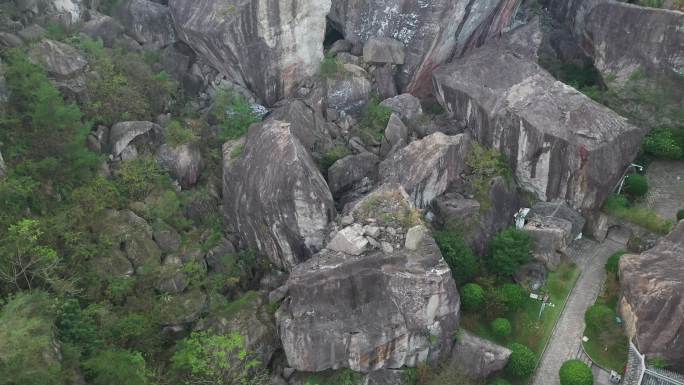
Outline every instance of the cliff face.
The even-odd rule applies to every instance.
[[[330,9],[330,0],[260,0],[256,1],[242,0],[231,2],[220,0],[171,0],[169,3],[179,37],[231,81],[250,89],[268,105],[288,95],[294,84],[303,78],[315,74],[323,57],[322,47],[326,26],[326,16]]]
[[[393,37],[406,45],[406,60],[398,75],[398,84],[401,89],[414,94],[428,94],[431,90],[430,77],[433,69],[448,60],[453,56],[458,56],[467,49],[482,44],[487,38],[499,35],[510,24],[521,1],[517,0],[437,0],[433,1],[419,0],[394,0],[381,2],[368,0],[357,1],[347,0],[334,0],[329,18],[348,40],[362,43],[375,36]]]
[[[684,370],[684,222],[682,220],[673,232],[659,242],[654,248],[639,255],[623,255],[619,267],[622,296],[620,303],[620,311],[626,322],[626,329],[630,337],[636,340],[640,350],[645,355],[662,357],[677,370]]]

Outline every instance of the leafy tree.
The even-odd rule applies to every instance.
[[[446,231],[442,231],[435,234],[435,239],[437,242],[445,260],[451,269],[452,275],[458,284],[464,284],[474,278],[478,269],[478,263],[476,257],[468,245],[464,242],[462,238],[453,232]]]
[[[80,305],[76,299],[67,299],[61,305],[58,314],[56,325],[59,332],[60,341],[64,343],[69,343],[79,348],[79,349],[84,356],[89,356],[100,347],[102,342],[93,319],[83,312]]]
[[[491,328],[494,335],[500,338],[504,338],[509,336],[512,331],[512,327],[508,319],[502,318],[498,318],[491,322]]]
[[[491,202],[489,196],[491,181],[494,177],[499,176],[509,177],[512,174],[502,154],[495,149],[491,148],[487,148],[476,143],[474,143],[467,157],[466,162],[470,168],[472,185],[475,190],[475,198],[480,204],[481,211],[486,212],[491,208]]]
[[[259,360],[253,357],[253,354],[246,350],[244,337],[237,333],[232,333],[225,335],[216,335],[203,332],[193,332],[191,336],[179,342],[176,351],[171,359],[172,367],[184,380],[185,384],[203,384],[207,383],[253,385],[265,383],[266,377]]]
[[[463,286],[461,295],[461,299],[463,306],[466,310],[475,310],[480,309],[483,305],[485,301],[485,292],[483,288],[479,285],[475,283],[470,283]]]
[[[221,140],[232,140],[240,138],[246,134],[250,125],[260,121],[259,117],[254,111],[246,99],[233,91],[223,89],[218,92],[215,99],[213,110],[219,123],[221,131],[219,136]]]
[[[619,252],[617,252],[610,256],[605,266],[605,268],[607,272],[615,274],[617,277],[618,271],[620,258],[626,253],[622,251]]]
[[[515,311],[519,309],[523,306],[526,296],[526,292],[520,285],[508,283],[501,286],[500,290],[502,299],[504,303],[509,311]]]
[[[600,304],[594,304],[586,311],[585,316],[585,321],[588,328],[592,328],[595,330],[601,330],[609,327],[613,321],[614,311],[606,305]]]
[[[626,178],[624,186],[625,192],[634,197],[640,198],[646,195],[649,189],[648,181],[647,181],[646,177],[639,174],[633,174]]]
[[[534,352],[524,345],[517,343],[513,343],[508,346],[512,353],[505,369],[507,372],[516,377],[524,377],[532,374],[535,368],[537,358]]]
[[[172,120],[168,125],[165,130],[165,138],[166,142],[173,146],[178,146],[196,141],[198,137],[192,130],[186,127],[180,122],[177,120]]]
[[[153,191],[161,186],[164,180],[165,173],[161,168],[153,159],[147,157],[143,157],[121,163],[119,167],[115,172],[119,185],[126,196],[134,200],[143,199]]]
[[[148,385],[146,364],[144,359],[140,353],[121,350],[107,350],[101,352],[84,362],[83,366],[90,384],[95,385],[118,385],[122,384],[133,385]]]
[[[655,129],[647,136],[643,144],[644,152],[657,158],[670,159],[681,159],[684,155],[684,150],[677,141],[672,130],[668,129]]]
[[[3,239],[0,248],[0,280],[15,290],[30,290],[40,287],[51,287],[55,289],[62,289],[67,287],[58,275],[60,267],[60,259],[55,250],[40,243],[40,239],[43,233],[37,220],[23,219],[14,225],[10,226],[7,237]]]
[[[533,241],[526,232],[513,228],[509,228],[495,237],[490,244],[490,248],[487,263],[491,272],[500,276],[509,276],[514,274],[519,268],[530,260],[530,255],[533,245]]]
[[[561,385],[593,385],[594,383],[592,371],[585,363],[579,360],[569,360],[562,365],[559,372],[560,380]]]

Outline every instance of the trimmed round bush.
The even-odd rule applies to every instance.
[[[479,285],[474,283],[470,283],[463,286],[461,295],[461,299],[463,306],[466,310],[476,310],[482,307],[485,301],[485,292],[483,288]]]
[[[679,221],[684,220],[684,209],[682,209],[678,211],[676,215],[677,221]]]
[[[503,379],[499,378],[497,378],[490,382],[489,385],[511,385],[510,382],[507,381]]]
[[[525,290],[519,285],[510,283],[506,283],[500,288],[501,294],[502,299],[509,311],[515,311],[519,309],[523,306],[526,296]]]
[[[586,311],[585,316],[585,321],[588,327],[595,330],[599,330],[604,329],[610,326],[613,319],[614,314],[613,310],[609,307],[605,305],[601,304],[594,304]]]
[[[569,360],[562,365],[559,372],[560,381],[561,385],[593,385],[594,383],[592,371],[585,363],[579,360]]]
[[[505,369],[511,375],[518,377],[524,377],[532,374],[535,368],[537,358],[534,352],[526,346],[518,343],[513,343],[508,346],[512,353]]]
[[[639,174],[632,174],[627,177],[625,181],[624,188],[625,192],[632,196],[637,198],[645,196],[647,194],[649,187],[648,182],[646,177]]]
[[[498,318],[491,322],[491,327],[492,331],[497,337],[502,338],[508,337],[512,331],[512,327],[508,319],[504,318]]]

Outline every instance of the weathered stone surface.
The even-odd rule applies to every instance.
[[[233,244],[228,239],[222,238],[218,241],[217,245],[208,251],[205,257],[206,262],[210,271],[220,274],[229,274],[233,273],[233,267],[224,257],[231,255],[236,255],[236,250]]]
[[[368,63],[391,64],[395,64],[399,65],[404,64],[405,59],[405,55],[403,43],[393,38],[379,37],[371,37],[365,42],[363,49],[363,55],[364,61]]]
[[[4,179],[6,175],[7,171],[6,165],[1,152],[0,153],[0,180]]]
[[[148,0],[127,0],[123,6],[118,7],[117,17],[125,28],[127,34],[134,38],[137,42],[149,49],[159,49],[176,42],[176,35],[173,21],[170,10],[167,6]]]
[[[413,250],[414,251],[419,249],[423,242],[430,234],[428,229],[423,225],[418,225],[410,228],[407,232],[404,247],[409,250]]]
[[[84,70],[88,63],[84,56],[80,52],[70,45],[56,41],[50,40],[44,40],[29,50],[29,57],[37,64],[43,65],[49,75],[61,78],[68,78],[76,76]]]
[[[252,90],[267,104],[272,104],[288,94],[294,85],[304,78],[316,74],[323,56],[322,47],[326,25],[326,16],[330,9],[330,0],[294,0],[283,3],[279,0],[238,1],[230,3],[222,0],[171,0],[169,3],[179,37],[229,79]]]
[[[332,251],[357,256],[363,254],[367,247],[369,242],[364,236],[363,227],[359,224],[354,224],[354,225],[346,227],[338,232],[337,233],[326,246],[326,248]]]
[[[359,256],[352,256],[327,249],[293,269],[287,282],[289,293],[276,314],[278,329],[289,366],[301,371],[319,371],[346,367],[359,371],[365,371],[414,365],[425,360],[435,360],[450,349],[452,334],[457,326],[460,301],[455,284],[434,240],[427,234],[415,251],[400,246],[388,253],[374,248]],[[394,185],[379,189],[355,205],[350,212],[359,222],[376,217],[385,221],[378,239],[396,240],[398,234],[407,230],[402,221],[388,220],[391,216],[403,218],[410,205],[400,186]],[[397,227],[387,228],[393,222]]]
[[[186,328],[199,319],[203,313],[207,312],[208,302],[207,295],[201,290],[196,288],[177,295],[172,295],[166,300],[161,302],[161,307],[160,312],[162,325],[177,328]]]
[[[377,170],[380,160],[376,155],[367,152],[359,154],[347,156],[335,162],[328,170],[328,183],[333,196],[338,197],[350,190],[354,190],[364,178],[368,178],[372,185],[377,179]]]
[[[40,26],[36,24],[31,24],[33,25],[28,26],[17,32],[19,37],[26,42],[33,42],[37,41],[41,39],[47,35],[47,31]]]
[[[508,349],[504,347],[483,339],[467,331],[463,330],[459,332],[458,339],[452,350],[452,354],[450,363],[458,368],[465,374],[473,378],[483,379],[488,377],[493,373],[503,369],[507,363],[512,352]]]
[[[439,101],[449,113],[464,121],[475,139],[481,143],[498,149],[508,158],[521,187],[533,193],[542,200],[565,199],[576,209],[594,209],[599,207],[622,175],[624,168],[637,154],[644,132],[604,106],[598,104],[572,88],[557,81],[536,63],[535,54],[540,38],[537,24],[533,23],[517,30],[505,39],[491,43],[435,72],[435,88]]]
[[[524,228],[534,240],[534,249],[533,254],[535,259],[545,264],[548,269],[554,270],[560,265],[562,256],[570,244],[581,234],[585,221],[583,217],[563,202],[541,202],[534,205],[531,209],[527,217],[528,220]]]
[[[672,233],[663,239],[653,248],[639,255],[625,255],[621,257],[619,268],[622,297],[619,304],[620,312],[625,322],[628,336],[635,339],[642,354],[662,357],[677,370],[684,370],[684,262],[684,221],[681,221]]]
[[[5,48],[17,48],[22,46],[23,44],[22,40],[17,35],[10,33],[4,32],[0,32],[0,47]]]
[[[511,22],[521,0],[461,1],[443,0],[421,1],[390,0],[381,2],[368,0],[335,0],[329,16],[336,29],[342,32],[347,40],[361,44],[373,37],[382,37],[393,38],[402,42],[405,47],[405,61],[397,77],[397,83],[401,91],[417,94],[427,94],[431,92],[431,75],[434,68],[455,56],[459,56],[466,48],[482,44],[488,37],[499,35]]]
[[[269,115],[269,119],[290,123],[290,127],[296,137],[315,159],[320,159],[328,148],[332,147],[332,141],[331,134],[334,130],[334,125],[326,120],[323,116],[321,103],[311,103],[307,104],[308,101],[302,100],[293,100],[288,102],[283,106],[278,108]]]
[[[128,260],[131,264],[123,263],[110,274],[129,274],[130,264],[137,271],[145,268],[148,263],[152,266],[158,266],[161,262],[161,251],[154,241],[152,228],[145,220],[129,210],[108,210],[98,222],[96,228],[98,234],[102,237],[111,241],[113,245],[109,256],[101,259],[124,260]]]
[[[163,293],[176,294],[182,293],[187,288],[189,284],[186,274],[182,271],[183,263],[179,255],[172,254],[166,256],[163,260],[159,276],[159,280],[156,286],[157,290]]]
[[[588,47],[590,55],[594,58],[594,65],[606,77],[612,77],[613,81],[622,84],[636,71],[640,69],[647,74],[660,75],[671,75],[673,82],[679,74],[684,73],[684,31],[681,27],[684,22],[684,13],[654,8],[647,8],[620,2],[605,2],[595,6],[587,15],[583,32],[584,45]]]
[[[423,208],[430,204],[433,199],[444,193],[451,184],[461,180],[461,175],[467,167],[465,161],[472,141],[468,135],[447,136],[441,133],[436,133],[414,142],[394,153],[380,164],[380,177],[383,183],[400,183],[411,197],[412,203],[418,207]]]
[[[342,73],[335,77],[327,79],[327,101],[329,106],[339,111],[352,112],[358,112],[369,100],[371,89],[371,83],[368,79],[368,74],[362,68],[352,64],[344,64],[344,69]]]
[[[163,253],[172,253],[178,250],[181,244],[181,236],[175,229],[162,220],[160,219],[153,223],[152,227],[153,231],[153,238]]]
[[[372,70],[374,91],[383,99],[391,98],[397,95],[397,90],[394,78],[394,74],[392,69],[390,65],[381,65]]]
[[[403,119],[414,120],[423,114],[422,108],[419,99],[413,95],[405,93],[385,100],[381,102],[381,105],[391,108],[396,113],[400,115]]]
[[[82,0],[23,0],[17,2],[17,8],[24,12],[24,16],[30,19],[37,18],[56,22],[62,26],[69,27],[76,25],[82,21],[87,13],[87,9],[86,2]]]
[[[334,42],[328,51],[328,54],[332,56],[336,55],[339,53],[345,52],[349,52],[352,50],[353,44],[346,40],[342,39]]]
[[[368,373],[368,374],[361,384],[364,385],[402,385],[406,384],[406,376],[403,370],[399,370],[383,369],[384,370],[379,370]]]
[[[176,179],[183,188],[190,188],[196,184],[200,176],[202,161],[201,157],[200,146],[198,142],[183,144],[176,146],[165,144],[161,145],[157,153],[156,159],[160,166],[169,171],[172,177]]]
[[[384,133],[384,136],[381,142],[380,154],[384,157],[398,150],[407,145],[408,142],[409,130],[396,113],[393,113],[390,118]]]
[[[81,33],[86,35],[95,40],[101,39],[105,47],[112,47],[118,38],[120,38],[124,32],[124,27],[115,19],[109,16],[100,14],[95,12],[91,12],[91,19],[82,26]]]
[[[326,183],[307,151],[297,138],[291,125],[274,120],[252,125],[247,136],[243,153],[238,159],[231,159],[230,154],[224,153],[223,192],[226,217],[248,245],[269,258],[277,266],[288,269],[307,259],[316,251],[322,248],[327,226],[335,214],[333,199]]]
[[[162,135],[162,128],[155,123],[143,121],[131,121],[129,122],[120,122],[113,125],[109,133],[109,140],[108,140],[110,151],[115,158],[121,156],[125,149],[131,144],[155,143],[159,141]]]

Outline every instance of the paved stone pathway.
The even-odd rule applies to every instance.
[[[649,166],[646,173],[650,189],[645,201],[645,205],[654,210],[662,217],[666,219],[674,220],[676,216],[677,211],[684,208],[684,161],[654,161]]]
[[[581,274],[570,296],[553,333],[548,346],[541,360],[533,379],[532,385],[560,385],[558,373],[561,366],[568,359],[581,358],[581,340],[585,326],[584,321],[585,310],[594,303],[602,287],[604,278],[604,266],[607,260],[612,254],[625,248],[625,244],[609,238],[601,244],[591,240],[583,239],[575,242],[570,251],[570,256],[581,270]]]

